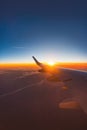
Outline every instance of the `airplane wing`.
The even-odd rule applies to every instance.
[[[64,85],[68,87],[67,91],[70,91],[72,93],[74,101],[73,99],[73,101],[69,101],[67,100],[63,102],[62,101],[59,105],[59,107],[65,109],[78,108],[79,105],[82,108],[86,114],[87,112],[87,72],[85,71],[80,71],[72,69],[63,68],[57,67],[55,71],[52,70],[51,72],[44,64],[40,63],[33,55],[33,58],[37,65],[40,67],[41,71],[38,72],[40,72],[51,73],[52,75],[46,79],[51,82],[64,82]]]
[[[37,65],[43,68],[43,64],[38,61],[33,55],[32,57]]]
[[[46,72],[46,65],[45,65],[41,63],[33,56],[31,57],[33,58],[35,62],[40,68],[38,71],[39,72]]]

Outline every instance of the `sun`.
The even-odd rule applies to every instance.
[[[53,61],[48,61],[48,63],[47,61],[48,65],[53,66],[55,65],[55,62]]]

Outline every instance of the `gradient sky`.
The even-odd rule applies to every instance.
[[[68,61],[74,62],[72,61],[81,62],[87,62],[87,5],[86,0],[74,0],[60,0],[62,1],[54,0],[1,0],[0,3],[0,62],[32,62],[32,55],[36,56],[39,60],[44,61],[48,61],[46,60],[52,59],[55,61]]]

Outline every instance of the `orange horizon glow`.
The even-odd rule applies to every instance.
[[[35,68],[35,69],[39,68],[35,63],[29,62],[31,63],[0,63],[0,69],[6,69],[10,68],[8,69],[13,68],[18,68],[16,69],[24,68],[28,69],[29,68]],[[55,67],[56,66],[68,68],[79,69],[87,70],[87,63],[73,62],[74,63],[68,62],[64,63],[66,62],[59,62],[54,65],[50,67]]]
[[[31,63],[0,63],[0,68],[22,68],[27,67],[25,68],[35,67],[35,64]]]
[[[23,62],[25,63],[21,62],[1,62],[0,65],[36,65],[36,63],[32,62]],[[55,65],[58,64],[56,65],[61,64],[87,64],[87,62],[42,62],[44,64]]]

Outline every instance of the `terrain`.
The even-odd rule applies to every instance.
[[[58,82],[54,83],[47,80],[45,75],[40,73],[36,71],[38,69],[34,67],[36,66],[31,67],[27,66],[22,66],[18,65],[20,66],[0,66],[0,130],[20,130],[36,130],[34,129],[43,130],[70,130],[78,129],[80,130],[87,129],[87,116],[81,108],[77,109],[60,109],[58,104],[66,98],[71,98],[71,94],[69,90],[68,91],[65,89],[61,89],[61,84],[57,83]],[[86,72],[87,68],[87,64],[86,63],[83,67],[80,63],[80,65],[67,65],[61,64],[60,66],[71,68],[85,70]]]

